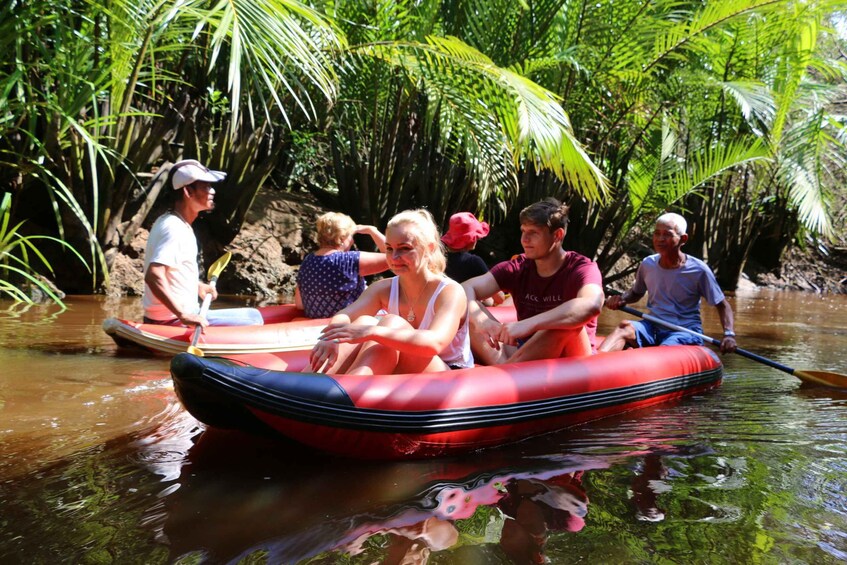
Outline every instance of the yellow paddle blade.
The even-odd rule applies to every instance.
[[[207,280],[211,280],[213,278],[217,278],[220,274],[223,271],[230,261],[232,255],[229,251],[225,253],[210,266],[207,275]]]
[[[193,355],[200,357],[204,357],[204,355],[203,351],[199,348],[193,345],[191,345],[187,348],[187,352]]]
[[[812,370],[794,370],[793,375],[799,378],[806,383],[816,385],[821,385],[838,388],[847,389],[847,375],[845,375],[833,372]]]

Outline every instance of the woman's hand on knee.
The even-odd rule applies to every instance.
[[[327,340],[320,340],[314,347],[310,355],[309,366],[313,372],[326,372],[334,365],[338,358],[339,345],[337,341]]]
[[[336,344],[341,343],[359,343],[370,340],[373,336],[376,330],[376,326],[372,324],[363,324],[351,323],[349,324],[329,324],[322,332],[320,339],[324,341],[330,341]]]

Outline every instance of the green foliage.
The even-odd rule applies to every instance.
[[[837,9],[838,2],[815,2],[798,5],[783,1],[733,0],[691,4],[663,1],[644,4],[579,2],[562,5],[559,35],[568,39],[548,59],[568,61],[557,73],[546,67],[536,79],[565,99],[576,135],[611,181],[611,200],[598,206],[569,197],[566,189],[558,192],[574,204],[570,237],[573,247],[594,255],[607,274],[626,251],[637,254],[645,241],[638,236],[659,212],[672,207],[688,216],[694,229],[688,250],[713,262],[724,285],[732,287],[765,223],[755,217],[766,209],[765,202],[777,200],[782,214],[796,215],[807,229],[824,234],[828,233],[828,192],[840,189],[832,173],[844,156],[843,122],[833,119],[832,88],[841,72],[814,47],[821,34],[820,22]],[[777,211],[770,206],[765,217]]]
[[[691,217],[691,252],[716,260],[721,279],[730,287],[757,240],[776,225],[831,235],[830,209],[843,184],[847,120],[836,110],[845,69],[838,61],[843,42],[827,29],[828,19],[844,7],[842,1],[730,0],[693,3],[541,0],[509,2],[503,0],[362,2],[323,0],[307,5],[291,0],[116,0],[69,3],[35,0],[0,5],[0,48],[10,55],[0,67],[0,190],[14,194],[16,205],[36,212],[38,229],[84,251],[93,265],[92,287],[107,276],[110,259],[146,221],[160,187],[138,174],[180,158],[197,158],[229,173],[212,220],[218,245],[226,244],[239,229],[260,187],[272,178],[277,186],[306,186],[330,206],[350,209],[359,220],[380,225],[397,210],[427,205],[440,221],[459,209],[473,210],[493,223],[513,222],[512,211],[543,196],[558,196],[573,205],[568,245],[596,258],[607,274],[625,253],[639,250],[638,234],[662,209],[675,208]]]
[[[0,46],[11,56],[0,72],[0,188],[36,201],[42,191],[50,201],[56,236],[79,248],[87,247],[99,268],[93,274],[92,287],[107,275],[109,252],[125,244],[121,235],[135,232],[150,208],[143,179],[136,175],[161,162],[192,156],[230,172],[229,182],[239,184],[239,197],[221,201],[219,219],[238,228],[259,187],[269,175],[287,144],[279,122],[316,119],[315,92],[330,104],[336,83],[328,55],[342,44],[332,27],[308,6],[285,0],[240,0],[235,2],[94,0],[71,4],[37,0],[30,2],[6,2],[0,10]],[[45,224],[45,210],[38,210],[39,222]]]
[[[327,131],[331,145],[334,174],[339,186],[339,202],[357,202],[362,220],[381,224],[393,213],[411,206],[428,206],[440,220],[458,209],[480,210],[488,218],[502,217],[512,205],[519,190],[518,171],[528,165],[548,170],[561,181],[567,181],[589,200],[597,200],[605,191],[606,179],[578,143],[559,98],[527,77],[522,68],[497,59],[480,49],[470,33],[482,19],[470,23],[460,5],[433,2],[364,4],[356,2],[334,2],[326,5],[327,13],[337,17],[351,47],[339,55],[340,96]],[[471,3],[479,14],[485,14],[483,4]]]
[[[64,303],[45,281],[40,278],[33,265],[33,261],[38,260],[41,265],[52,273],[52,269],[48,261],[35,245],[38,240],[48,240],[59,244],[72,253],[88,268],[84,259],[67,243],[51,237],[34,235],[25,236],[18,232],[24,222],[11,226],[11,194],[6,193],[0,201],[0,295],[4,295],[17,302],[33,303],[32,297],[19,284],[25,282],[40,290],[57,304],[64,308]]]

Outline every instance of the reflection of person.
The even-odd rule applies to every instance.
[[[145,323],[173,325],[263,325],[263,318],[258,310],[251,308],[238,308],[210,310],[204,318],[199,315],[199,302],[208,294],[217,299],[217,293],[211,285],[199,282],[198,251],[197,241],[191,226],[200,213],[213,209],[215,191],[211,184],[225,179],[225,173],[210,170],[195,160],[184,160],[174,164],[170,172],[170,180],[173,190],[168,194],[173,200],[171,209],[156,220],[149,234],[145,253],[143,306]]]
[[[459,532],[451,522],[430,517],[422,522],[409,526],[388,529],[385,533],[389,535],[390,542],[385,557],[379,562],[385,565],[393,564],[402,565],[426,564],[432,551],[440,551],[455,545],[458,540]]]
[[[647,307],[654,316],[673,324],[701,333],[700,303],[701,297],[717,308],[725,332],[720,348],[723,353],[735,351],[736,347],[732,310],[718,284],[712,271],[703,261],[682,253],[681,248],[687,241],[687,223],[683,217],[674,213],[666,213],[657,219],[653,235],[653,246],[656,253],[645,258],[639,267],[633,286],[623,294],[610,296],[606,301],[606,307],[615,310],[626,304],[640,300],[646,292],[648,296]],[[703,340],[691,333],[667,329],[645,320],[633,321],[623,321],[605,340],[599,349],[603,352],[621,350],[627,345],[635,347],[690,344],[702,346]]]
[[[531,205],[520,212],[522,255],[494,266],[489,273],[466,281],[463,285],[468,296],[471,314],[473,355],[482,363],[489,364],[591,354],[594,347],[597,319],[603,303],[602,278],[596,263],[576,252],[563,250],[562,244],[566,231],[568,207],[551,198]],[[504,324],[497,321],[477,300],[490,297],[501,290],[511,294],[515,304],[518,321]]]
[[[542,481],[527,479],[519,479],[506,484],[507,495],[498,502],[498,506],[508,518],[503,525],[500,541],[500,547],[515,564],[533,564],[546,562],[544,551],[550,531],[578,532],[584,528],[588,499],[581,484],[581,472],[565,474]]]
[[[385,254],[385,237],[376,227],[367,225],[357,225],[348,215],[332,212],[320,216],[316,223],[319,247],[317,251],[306,256],[298,271],[295,298],[296,305],[304,310],[308,318],[320,318],[329,317],[350,304],[362,294],[367,284],[363,277],[381,272],[387,269]],[[354,234],[368,234],[379,249],[380,253],[351,250]]]
[[[668,475],[668,469],[663,463],[661,457],[655,454],[649,454],[644,457],[643,466],[640,473],[635,476],[632,482],[632,501],[636,508],[636,516],[637,520],[655,522],[662,521],[665,516],[664,511],[658,507],[658,496],[663,488],[661,481]]]
[[[476,247],[478,240],[487,236],[489,232],[489,225],[485,222],[481,222],[472,214],[468,212],[459,212],[451,216],[448,230],[441,239],[447,248],[447,265],[445,271],[447,276],[460,283],[475,277],[488,273],[488,267],[481,257],[470,252]],[[504,293],[498,291],[485,305],[493,305],[501,304],[505,299]]]
[[[461,286],[443,275],[445,262],[437,228],[426,209],[400,212],[389,221],[386,231],[386,259],[395,277],[379,281],[369,286],[357,300],[334,316],[311,353],[309,366],[313,370],[331,373],[374,374],[430,372],[473,366],[468,333],[467,299]],[[388,313],[375,317],[383,311]]]
[[[364,552],[364,545],[366,541],[376,534],[385,534],[389,541],[385,556],[380,560],[380,564],[415,565],[426,564],[432,551],[441,551],[456,544],[460,534],[452,522],[434,517],[428,517],[422,521],[406,525],[401,525],[394,527],[374,527],[363,533],[351,541],[341,545],[337,549],[351,556],[358,555]]]

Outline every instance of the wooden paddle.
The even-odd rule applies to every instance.
[[[834,372],[811,370],[797,370],[743,349],[737,348],[735,353],[792,375],[807,383],[847,389],[847,376]],[[705,341],[717,346],[721,346],[721,341],[678,325],[673,324],[626,306],[620,306],[620,310],[666,328],[687,333],[698,336]]]
[[[213,263],[210,267],[207,274],[210,286],[214,289],[218,278],[220,274],[228,264],[231,258],[231,252],[227,252]],[[203,358],[204,354],[200,348],[196,347],[202,330],[202,325],[197,325],[193,333],[190,345],[186,351],[189,353]],[[204,299],[199,312],[199,316],[204,317],[209,309],[212,298],[211,293],[207,293]]]

